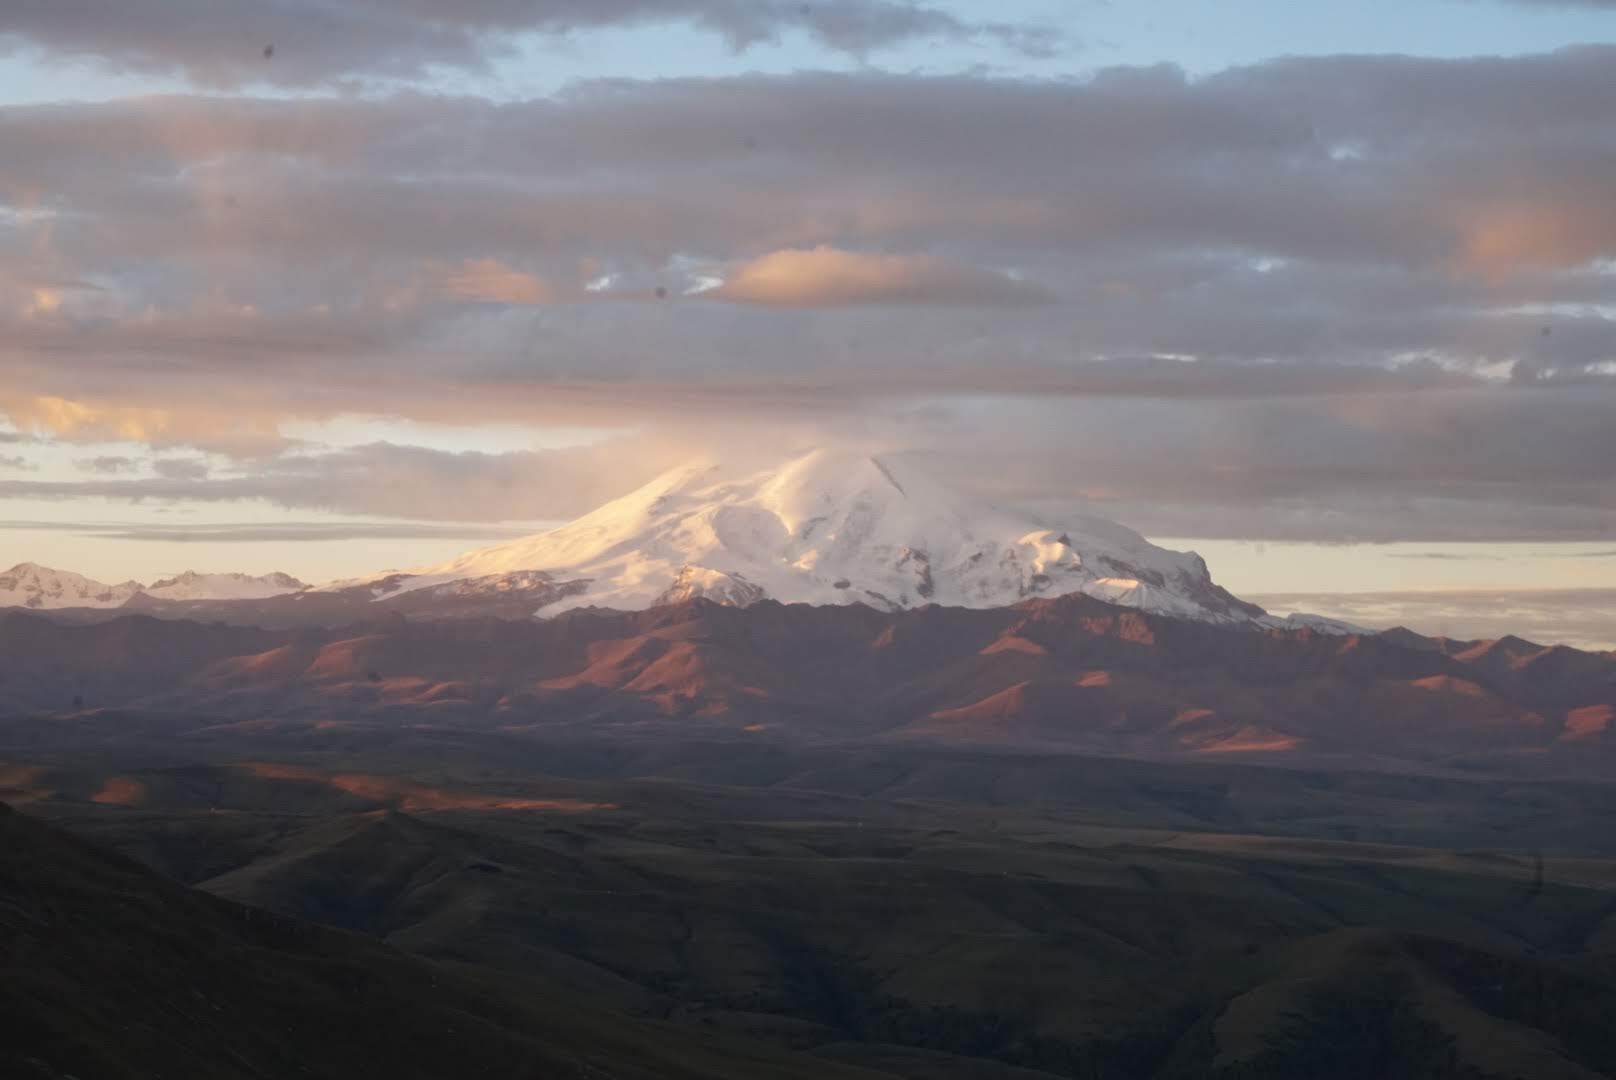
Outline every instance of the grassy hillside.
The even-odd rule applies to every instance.
[[[868,1076],[747,1043],[596,1012],[470,971],[428,962],[364,937],[237,905],[169,882],[137,864],[87,845],[0,805],[0,1074],[16,1078],[126,1080],[172,1077],[238,1078],[387,1076],[431,1080],[452,1076],[546,1080],[563,1077],[633,1080],[667,1077],[799,1078]]]
[[[1596,859],[1271,837],[1087,822],[1039,809],[866,799],[655,782],[593,782],[543,806],[544,780],[451,779],[428,771],[388,780],[304,768],[214,770],[127,775],[146,792],[138,806],[55,795],[31,806],[225,898],[367,935],[449,968],[623,1016],[905,1076],[1141,1076],[1597,1076],[1616,1068],[1601,1016],[1616,1005],[1616,864]]]

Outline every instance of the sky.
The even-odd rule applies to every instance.
[[[994,502],[1107,515],[1207,558],[1219,582],[1259,602],[1467,636],[1514,618],[1544,639],[1611,648],[1616,641],[1616,112],[1616,0],[1065,0],[255,0],[102,0],[6,6],[0,14],[0,567],[28,559],[114,581],[194,570],[288,571],[313,582],[424,562],[571,518],[696,454],[756,457],[830,443],[914,457]]]

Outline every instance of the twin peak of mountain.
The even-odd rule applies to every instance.
[[[1352,631],[1358,629],[1309,617],[1276,618],[1216,586],[1199,555],[1162,549],[1117,523],[1076,514],[1048,522],[972,499],[944,485],[907,461],[817,450],[760,473],[707,463],[682,466],[560,528],[468,553],[447,563],[310,588],[285,575],[187,574],[146,587],[132,581],[112,586],[26,563],[0,575],[0,607],[119,607],[140,597],[160,601],[261,601],[289,595],[344,595],[428,615],[442,603],[461,611],[481,597],[543,617],[580,607],[638,609],[700,597],[741,607],[763,599],[821,605],[860,603],[892,611],[933,604],[981,608],[1076,593],[1155,613],[1230,625]]]

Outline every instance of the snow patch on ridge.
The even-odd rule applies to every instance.
[[[155,599],[177,601],[244,599],[264,599],[301,591],[309,586],[288,575],[276,573],[255,577],[239,573],[216,573],[208,574],[188,571],[177,576],[159,581],[141,590],[146,595]]]

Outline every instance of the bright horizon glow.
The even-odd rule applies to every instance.
[[[1265,593],[1373,593],[1403,589],[1464,591],[1484,588],[1541,590],[1616,588],[1616,541],[1568,543],[1439,543],[1331,544],[1179,538],[1152,538],[1164,547],[1195,550],[1207,560],[1216,581],[1238,595]]]

